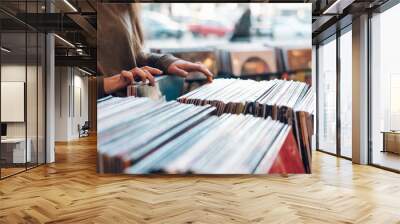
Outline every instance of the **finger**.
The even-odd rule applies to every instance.
[[[185,70],[188,71],[197,71],[202,73],[206,76],[208,81],[211,82],[213,78],[213,74],[208,70],[204,64],[198,63],[186,63],[188,64],[183,64]]]
[[[170,72],[178,76],[186,78],[184,77],[186,77],[190,74],[186,71],[177,67],[173,69],[173,72]]]
[[[145,66],[143,67],[142,68],[142,69],[147,71],[154,75],[159,75],[163,73],[162,71],[156,68],[154,68],[149,66]]]
[[[137,68],[135,68],[132,70],[134,74],[135,75],[139,76],[143,83],[146,84],[146,79],[147,75],[142,69],[135,67]]]
[[[129,84],[133,82],[134,78],[134,76],[131,71],[122,70],[121,73],[120,73],[124,83],[125,83]]]
[[[200,70],[207,78],[208,82],[212,82],[213,78],[213,74],[208,70],[209,69],[204,66],[201,66]]]
[[[155,86],[155,80],[152,74],[148,71],[143,69],[143,70],[146,74],[147,75],[147,79],[149,80],[151,86]]]
[[[202,64],[192,63],[183,63],[185,64],[181,64],[177,65],[180,67],[178,68],[184,69],[184,70],[189,72],[196,71],[200,71],[200,70],[203,65]]]

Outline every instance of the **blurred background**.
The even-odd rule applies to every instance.
[[[186,60],[194,62],[202,62],[218,77],[236,77],[245,79],[268,80],[277,78],[303,81],[311,84],[311,4],[290,4],[284,3],[280,4],[252,3],[193,3],[189,4],[177,3],[140,3],[140,16],[145,39],[145,50],[158,53],[169,53]],[[190,91],[203,83],[204,79],[200,74],[192,73],[185,82],[184,92]]]
[[[311,5],[307,4],[292,4],[284,3],[280,4],[252,3],[193,3],[189,4],[177,3],[141,3],[141,16],[143,28],[147,39],[147,46],[150,47],[162,46],[167,47],[176,47],[177,43],[187,46],[194,46],[227,43],[231,41],[232,35],[239,21],[243,16],[243,33],[247,32],[244,26],[248,26],[250,40],[243,36],[243,40],[266,43],[271,42],[290,43],[294,41],[298,43],[310,44],[311,34]],[[251,12],[244,15],[247,10]]]

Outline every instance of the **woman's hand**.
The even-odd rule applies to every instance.
[[[183,77],[187,77],[189,73],[189,72],[193,72],[195,71],[203,73],[207,78],[208,81],[211,82],[213,78],[213,74],[208,70],[206,66],[200,63],[194,63],[183,60],[178,60],[174,62],[168,67],[168,73]]]
[[[145,83],[149,80],[150,85],[154,86],[155,84],[155,80],[153,76],[154,75],[158,75],[162,74],[162,71],[158,69],[152,67],[146,66],[138,68],[138,67],[134,68],[129,71],[124,71],[126,70],[121,71],[121,73],[110,77],[104,78],[104,90],[106,94],[108,94],[112,93],[129,85],[135,80],[139,79]]]

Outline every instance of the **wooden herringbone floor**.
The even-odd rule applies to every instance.
[[[176,177],[100,176],[95,173],[96,146],[95,137],[67,144],[57,144],[57,160],[55,164],[40,167],[7,179],[0,181],[0,223],[174,223],[352,223],[400,223],[400,175],[367,166],[352,165],[349,161],[337,158],[321,153],[314,153],[313,175],[295,175],[287,177],[275,176],[236,176],[220,177],[206,176]]]

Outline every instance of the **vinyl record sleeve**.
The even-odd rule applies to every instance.
[[[277,161],[285,141],[291,133],[291,129],[289,125],[267,118],[256,117],[250,114],[244,116],[245,103],[234,103],[226,104],[221,101],[212,101],[218,108],[208,105],[200,106],[175,102],[154,101],[148,98],[127,97],[123,99],[116,99],[112,98],[108,101],[103,101],[99,103],[100,112],[98,160],[98,172],[105,173],[147,174],[152,173],[185,174],[191,173],[206,174],[243,174],[260,173],[267,174]],[[292,153],[296,158],[291,159],[293,164],[301,160],[301,156]],[[219,108],[232,113],[226,113],[222,110],[220,116],[212,115]],[[282,173],[298,171],[287,168],[281,169]],[[299,152],[297,145],[291,142],[292,146]],[[133,116],[119,116],[125,113]]]

